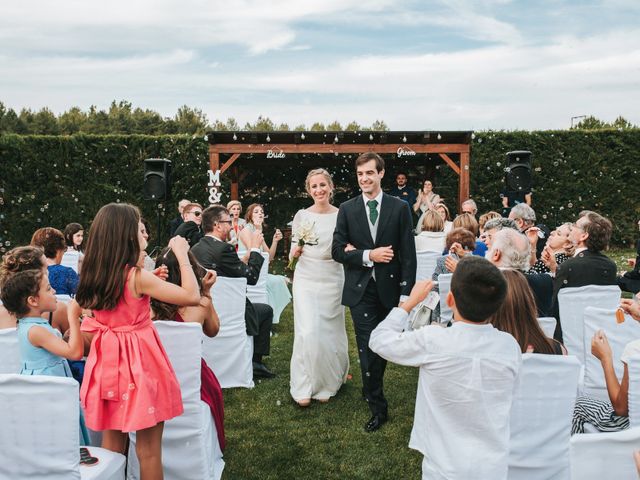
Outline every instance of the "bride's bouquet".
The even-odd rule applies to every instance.
[[[297,246],[302,247],[305,245],[317,245],[318,241],[318,237],[314,227],[315,227],[315,223],[312,223],[308,221],[301,222],[296,230],[292,232],[293,236],[297,239]],[[299,258],[294,256],[289,262],[287,268],[294,271]]]

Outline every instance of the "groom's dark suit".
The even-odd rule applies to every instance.
[[[332,247],[332,258],[345,266],[345,281],[342,300],[343,304],[350,307],[358,346],[363,382],[363,392],[373,415],[382,414],[386,417],[387,411],[387,402],[383,393],[383,377],[386,365],[386,361],[370,350],[368,345],[371,332],[387,315],[392,308],[398,305],[400,296],[409,294],[415,282],[416,268],[415,240],[412,231],[412,216],[407,203],[390,195],[383,194],[378,210],[376,238],[372,238],[368,208],[362,194],[340,205]],[[375,263],[373,267],[363,265],[363,251],[391,245],[394,253],[393,259],[388,263]],[[348,252],[343,251],[348,243],[356,249]]]

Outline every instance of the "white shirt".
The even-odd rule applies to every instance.
[[[421,452],[425,457],[423,464],[423,478],[438,479],[452,479],[496,480],[507,479],[510,427],[510,408],[522,357],[519,346],[512,336],[496,329],[490,324],[473,324],[457,322],[447,329],[433,324],[414,331],[402,331],[406,324],[407,312],[395,307],[384,320],[371,333],[369,347],[384,358],[398,364],[420,368],[413,427],[409,447]]]
[[[370,200],[364,193],[362,196],[365,207],[367,217],[367,221],[372,238],[375,244],[376,238],[378,225],[379,225],[381,206],[383,194],[381,189],[377,196]],[[372,200],[376,200],[377,202],[376,211],[377,209],[378,215],[375,225],[371,223],[370,216],[370,209],[367,203]],[[370,250],[363,250],[363,265],[369,267],[373,267],[374,263],[369,259],[369,254]]]
[[[579,247],[575,249],[574,254],[573,256],[575,257],[580,253],[589,249],[586,247]]]

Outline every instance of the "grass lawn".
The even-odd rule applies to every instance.
[[[401,367],[389,362],[385,376],[385,393],[389,402],[390,421],[377,432],[365,433],[362,426],[369,417],[369,411],[365,401],[361,399],[361,380],[353,328],[347,308],[347,328],[352,377],[328,404],[314,403],[304,410],[295,404],[289,394],[289,364],[293,341],[293,324],[291,304],[283,313],[279,325],[275,326],[271,344],[272,352],[265,362],[279,375],[274,379],[259,381],[254,389],[228,389],[224,391],[227,444],[225,455],[226,464],[224,478],[248,480],[289,479],[420,479],[422,455],[407,447],[412,426],[418,371],[414,368]],[[606,253],[617,263],[620,272],[627,270],[626,259],[636,255],[631,249],[614,249]],[[272,270],[283,272],[283,262],[275,261]]]

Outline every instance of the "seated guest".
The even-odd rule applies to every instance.
[[[518,270],[522,273],[526,273],[525,277],[534,294],[538,317],[543,317],[550,316],[552,302],[553,288],[553,282],[550,275],[544,274],[528,273],[531,247],[527,237],[516,230],[510,228],[506,228],[499,231],[492,236],[491,246],[485,257],[500,269],[513,269]]]
[[[70,223],[65,228],[63,232],[67,248],[63,256],[62,263],[69,265],[73,268],[74,263],[76,265],[75,270],[78,274],[80,273],[83,257],[83,250],[84,230],[81,224],[77,223]]]
[[[443,252],[445,244],[444,222],[439,214],[434,210],[430,210],[424,213],[423,219],[422,232],[415,237],[416,251],[435,251],[439,253]]]
[[[640,338],[627,344],[624,349],[621,358],[624,368],[622,380],[620,383],[615,373],[612,351],[604,331],[600,330],[594,334],[591,344],[591,353],[600,360],[606,381],[609,401],[604,401],[584,395],[577,398],[573,413],[572,434],[579,433],[584,433],[584,424],[588,423],[601,432],[610,432],[623,430],[629,428],[629,408],[628,404],[629,388],[629,380],[628,361],[632,356],[640,354]],[[621,299],[620,307],[636,321],[640,321],[640,304],[631,299]]]
[[[213,337],[218,334],[220,323],[212,302],[210,292],[216,278],[215,272],[205,270],[197,261],[193,254],[189,252],[189,260],[199,285],[201,298],[199,305],[195,306],[180,307],[176,305],[165,303],[155,299],[151,299],[152,319],[157,320],[171,320],[179,322],[190,322],[199,323],[203,329],[203,333],[209,337]],[[201,363],[201,398],[209,407],[215,423],[220,447],[223,452],[225,447],[224,424],[224,407],[222,389],[214,373],[202,358]],[[169,247],[168,247],[162,250],[155,265],[156,269],[166,265],[168,276],[166,280],[171,283],[181,285],[180,267],[177,258]]]
[[[189,203],[184,207],[183,214],[183,218],[184,222],[178,226],[174,233],[174,236],[181,236],[185,238],[192,248],[201,239],[203,235],[201,227],[202,220],[201,216],[203,212],[202,206],[197,203]]]
[[[0,291],[4,281],[10,276],[16,273],[27,270],[38,270],[47,271],[46,259],[41,248],[29,246],[15,248],[6,253],[2,258],[2,262],[0,265]],[[67,308],[65,302],[57,302],[55,311],[44,314],[43,318],[47,319],[52,327],[64,334],[69,328],[67,313]],[[7,311],[0,308],[0,328],[10,328],[16,326],[16,318]]]
[[[191,203],[188,199],[181,199],[178,204],[178,209],[179,215],[170,221],[169,226],[169,238],[175,237],[175,232],[180,225],[184,222],[183,215],[184,209],[187,205]]]
[[[478,221],[479,231],[479,239],[484,242],[485,236],[485,226],[487,222],[495,218],[501,218],[501,216],[498,212],[490,211],[480,216]]]
[[[232,223],[229,213],[223,206],[213,205],[204,210],[202,217],[202,224],[205,235],[191,250],[193,254],[200,264],[206,268],[215,270],[219,277],[246,278],[249,286],[257,283],[264,259],[260,252],[260,247],[264,240],[261,232],[253,232],[248,241],[249,258],[246,264],[241,261],[233,247],[226,242]],[[263,362],[263,356],[268,356],[270,349],[270,335],[273,318],[273,310],[268,304],[254,303],[246,299],[245,319],[247,334],[254,337],[253,373],[255,377],[271,378],[275,376]]]
[[[251,234],[255,232],[261,232],[264,236],[264,229],[266,226],[264,222],[265,215],[263,206],[256,203],[248,206],[245,217],[246,222],[244,227],[239,234],[239,239],[238,252],[248,252],[246,245],[250,242]],[[269,260],[275,258],[278,242],[283,239],[283,234],[279,229],[275,229],[271,246],[268,246],[264,240],[260,247],[261,250],[269,253]]]
[[[536,305],[534,297],[525,276],[517,270],[501,270],[507,282],[507,294],[504,302],[496,313],[490,317],[489,322],[499,330],[511,334],[516,340],[520,346],[522,353],[556,354],[561,355],[566,353],[564,346],[555,340],[546,337],[539,324],[537,318]]]
[[[438,203],[435,207],[435,211],[440,215],[444,222],[444,231],[446,235],[451,231],[452,227],[451,217],[449,211],[448,207],[443,203]],[[420,233],[422,228],[422,224],[419,220],[416,230],[416,234]]]
[[[542,224],[535,225],[536,217],[535,210],[525,203],[519,203],[512,208],[508,218],[515,221],[519,231],[527,235],[527,236],[535,247],[532,251],[532,264],[541,257],[542,251],[549,235],[549,230],[547,226]]]
[[[232,229],[230,230],[228,242],[235,247],[236,251],[240,250],[239,249],[238,244],[239,238],[239,234],[246,224],[246,220],[239,217],[242,213],[242,204],[237,200],[230,200],[227,205],[227,209],[231,215],[232,225]]]
[[[621,290],[637,294],[640,290],[640,240],[637,241],[636,248],[636,258],[631,258],[627,259],[627,263],[632,269],[616,279]],[[640,227],[640,221],[638,221],[638,227]]]
[[[475,255],[484,257],[485,252],[486,254],[487,247],[481,240],[477,239],[479,232],[478,223],[474,216],[470,213],[463,213],[455,218],[453,222],[453,228],[461,227],[466,229],[472,232],[474,236],[475,240],[475,247],[472,253]]]
[[[48,266],[48,274],[51,287],[60,295],[75,295],[78,286],[79,278],[78,274],[71,268],[61,265],[62,258],[66,250],[66,245],[64,235],[60,230],[50,227],[37,229],[34,233],[31,240],[31,245],[42,248],[46,257],[46,262]]]
[[[570,238],[570,231],[571,223],[564,223],[550,233],[548,240],[542,255],[543,258],[538,259],[531,268],[531,271],[538,273],[549,273],[550,269],[545,263],[543,259],[545,256],[545,251],[548,252],[546,256],[553,255],[558,266],[569,258],[573,256],[575,248]]]
[[[476,202],[472,199],[467,199],[462,203],[461,208],[461,214],[467,213],[472,215],[475,218],[478,209],[477,208]]]
[[[431,325],[412,331],[405,331],[408,314],[426,296],[433,286],[431,281],[417,281],[408,299],[400,308],[394,308],[389,314],[372,332],[369,345],[372,350],[391,362],[420,368],[413,427],[409,446],[423,454],[422,478],[451,478],[485,480],[507,479],[510,427],[510,415],[513,393],[522,360],[520,349],[513,336],[498,330],[488,323],[488,319],[498,310],[505,298],[507,287],[505,279],[499,270],[484,259],[474,256],[467,256],[460,261],[452,277],[450,294],[444,299],[453,311],[455,321],[449,329]]]
[[[407,202],[411,208],[416,202],[416,193],[412,187],[408,186],[407,181],[407,175],[403,172],[398,172],[396,175],[396,183],[395,187],[388,192],[389,195],[399,198]]]
[[[516,230],[518,230],[516,225],[514,221],[503,217],[499,217],[490,220],[485,223],[483,235],[484,235],[483,241],[487,247],[487,249],[491,249],[492,240],[496,233],[501,230],[505,228],[510,228]]]
[[[445,251],[449,252],[436,260],[436,265],[432,278],[435,283],[434,291],[439,292],[439,287],[437,284],[440,274],[444,274],[453,273],[459,260],[465,256],[470,255],[475,247],[475,238],[469,230],[459,227],[452,230],[447,234],[445,244]],[[440,322],[440,305],[438,304],[431,314],[431,322]]]
[[[612,224],[608,219],[594,212],[585,212],[570,228],[570,237],[575,249],[574,256],[556,268],[550,263],[550,269],[555,272],[553,296],[553,315],[558,321],[554,335],[555,339],[562,342],[562,334],[559,315],[559,308],[557,300],[559,290],[563,288],[578,287],[589,285],[617,285],[616,273],[617,269],[616,264],[608,257],[601,252],[608,248],[612,232]]]

